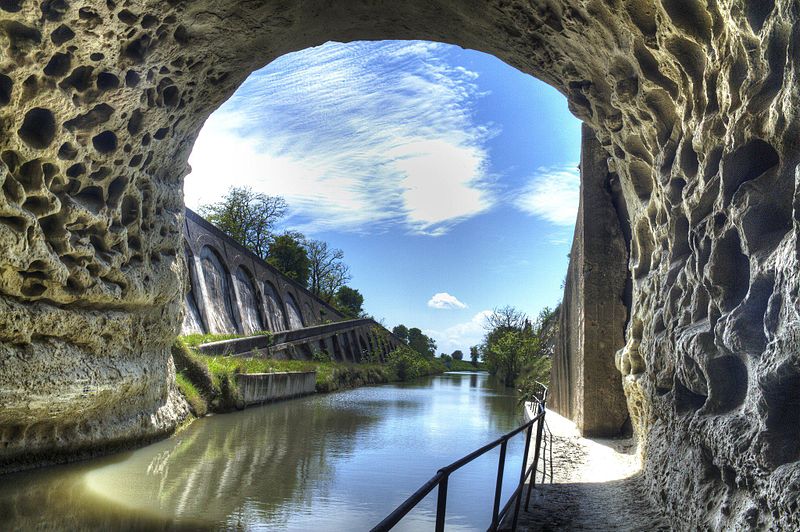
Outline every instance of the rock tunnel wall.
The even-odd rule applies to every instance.
[[[227,333],[250,334],[260,331],[278,332],[312,326],[345,319],[338,311],[234,241],[196,213],[187,208],[185,218],[185,241],[184,250],[188,267],[189,288],[185,297],[183,324],[181,330],[183,334],[200,333]]]
[[[567,98],[572,112],[595,130],[611,173],[617,175],[631,223],[630,269],[632,280],[631,317],[617,360],[634,430],[642,442],[649,495],[684,528],[742,526],[800,527],[796,503],[800,485],[800,383],[797,243],[800,170],[797,67],[800,62],[800,6],[794,0],[564,0],[254,1],[1,0],[0,5],[0,246],[0,383],[2,460],[42,462],[46,457],[164,434],[180,419],[168,349],[180,327],[186,266],[181,250],[183,215],[181,185],[192,144],[203,121],[253,70],[286,53],[333,40],[409,38],[447,42],[487,52],[559,89]]]

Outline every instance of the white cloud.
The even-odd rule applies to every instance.
[[[450,326],[442,331],[428,330],[424,333],[434,338],[437,343],[437,351],[448,353],[460,348],[468,357],[468,351],[471,346],[480,344],[485,333],[484,327],[486,323],[486,319],[492,314],[492,310],[484,310],[475,314],[469,321]]]
[[[460,301],[457,297],[445,292],[441,292],[433,295],[427,303],[427,307],[438,309],[463,309],[467,308],[467,305]]]
[[[456,223],[490,209],[496,201],[488,171],[488,154],[485,144],[493,133],[489,127],[474,123],[473,106],[481,95],[475,82],[478,74],[462,67],[449,65],[443,58],[443,44],[417,42],[332,43],[284,56],[249,77],[236,94],[208,119],[199,136],[190,157],[192,172],[185,181],[185,201],[191,208],[220,199],[230,185],[246,185],[265,193],[285,196],[296,219],[295,229],[312,232],[322,230],[379,231],[391,224],[400,224],[412,232],[437,236],[445,233]]]
[[[517,198],[515,202],[516,207],[522,211],[539,217],[554,225],[565,226],[572,226],[575,222],[579,203],[580,183],[579,172],[575,164],[539,168],[532,177],[530,183]]]

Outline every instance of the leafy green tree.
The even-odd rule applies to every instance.
[[[392,333],[400,339],[407,344],[408,342],[408,338],[409,330],[405,325],[401,324],[396,326],[392,329]]]
[[[305,248],[303,244],[304,238],[302,234],[294,232],[286,232],[280,235],[275,236],[269,246],[268,255],[266,262],[275,267],[289,278],[293,279],[304,286],[308,285],[309,274],[310,270],[310,262]]]
[[[463,360],[464,354],[461,350],[456,350],[450,355],[452,359],[459,360]]]
[[[267,257],[269,248],[274,236],[273,231],[276,223],[286,215],[287,205],[284,199],[279,196],[271,196],[256,192],[248,187],[231,187],[226,194],[219,202],[201,206],[198,213],[234,240],[263,259]]]
[[[484,352],[484,357],[490,372],[495,374],[502,379],[507,386],[512,386],[526,365],[530,364],[539,353],[539,339],[524,330],[508,330],[501,333]]]
[[[526,383],[526,389],[531,387],[531,380],[545,383],[549,381],[550,356],[554,347],[558,312],[547,307],[540,312],[536,320],[532,324],[525,314],[510,306],[495,308],[493,313],[487,320],[487,332],[479,352],[491,374],[497,374],[509,387],[522,378]],[[477,361],[478,352],[471,352],[474,362]]]
[[[419,328],[416,327],[408,329],[408,343],[411,348],[423,355],[431,358],[435,357],[436,345],[435,341],[424,334],[422,332]]]
[[[347,317],[354,319],[359,317],[363,312],[363,308],[364,297],[358,290],[347,286],[341,286],[335,294],[334,303],[336,308]]]
[[[471,362],[473,366],[477,367],[479,358],[479,346],[471,346],[470,349],[470,354]]]
[[[340,249],[329,247],[327,242],[319,240],[306,240],[305,245],[310,263],[309,280],[309,290],[322,299],[329,303],[333,300],[337,293],[350,279],[349,267],[343,262],[344,252]]]

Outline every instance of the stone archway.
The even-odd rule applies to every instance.
[[[571,110],[593,128],[607,153],[609,171],[617,175],[631,222],[632,317],[618,361],[634,426],[647,451],[646,474],[653,497],[685,523],[752,524],[774,512],[789,527],[798,520],[792,509],[800,469],[798,333],[796,179],[798,162],[798,7],[792,0],[536,0],[440,0],[323,2],[245,1],[127,1],[5,0],[0,3],[0,174],[4,183],[0,203],[0,325],[0,420],[3,463],[56,459],[56,455],[149,438],[169,431],[183,415],[173,389],[169,348],[180,322],[182,181],[193,140],[206,117],[256,68],[285,53],[332,40],[415,38],[447,42],[484,51],[556,87],[567,96]]]

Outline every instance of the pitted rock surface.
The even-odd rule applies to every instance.
[[[644,445],[649,494],[684,526],[800,527],[796,498],[800,487],[800,383],[797,244],[798,127],[799,5],[793,0],[564,0],[259,1],[0,0],[0,247],[0,388],[2,460],[62,453],[165,433],[177,423],[183,411],[172,392],[168,348],[179,326],[185,263],[181,252],[182,182],[193,140],[206,117],[254,70],[285,53],[333,40],[413,38],[441,41],[485,51],[555,86],[567,96],[571,110],[594,129],[607,152],[609,170],[619,177],[632,229],[630,267],[634,282],[631,318],[618,362],[635,430]]]

